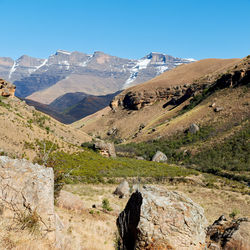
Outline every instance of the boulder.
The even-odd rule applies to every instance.
[[[207,249],[221,249],[230,250],[234,249],[241,250],[249,250],[250,248],[250,223],[249,219],[245,218],[241,218],[236,220],[229,221],[222,215],[219,219],[215,221],[212,225],[208,227],[207,234]]]
[[[57,222],[54,207],[54,176],[53,169],[31,163],[26,160],[12,159],[6,156],[0,156],[0,202],[8,209],[14,213],[21,212],[26,212],[37,215],[39,219],[38,221],[41,233],[47,236],[51,240],[55,241],[56,234]]]
[[[163,152],[159,151],[158,150],[154,156],[153,155],[152,161],[159,162],[167,162],[168,158],[167,157]]]
[[[119,196],[119,198],[122,198],[128,196],[130,192],[129,192],[130,190],[128,182],[125,179],[123,182],[119,184],[119,185],[114,192],[114,194]]]
[[[193,123],[193,124],[190,125],[189,130],[190,133],[193,134],[197,133],[200,129],[199,130],[199,126]]]
[[[59,195],[57,199],[57,206],[68,210],[78,211],[79,212],[85,209],[84,203],[80,197],[64,190],[61,190]]]
[[[112,157],[116,157],[115,146],[114,148],[114,143],[105,142],[101,140],[99,140],[94,143],[94,149],[99,150],[100,150],[100,152],[103,156]]]
[[[221,107],[215,107],[214,110],[215,112],[219,112],[223,110],[223,108]]]
[[[138,249],[142,250],[159,249],[188,249],[192,250],[199,249],[204,249],[205,245],[206,229],[207,222],[202,208],[196,204],[190,199],[176,192],[153,186],[145,186],[139,191],[137,191],[132,194],[125,208],[120,214],[117,219],[117,225],[121,241],[121,249]]]

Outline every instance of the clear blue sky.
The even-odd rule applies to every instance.
[[[222,58],[243,57],[250,53],[250,0],[138,0],[8,0],[0,0],[0,56],[6,56],[17,58],[24,54],[36,57],[45,58],[59,49],[89,53],[96,51],[102,51],[109,54],[127,58],[140,58],[152,51],[164,53],[179,57],[192,57],[197,59],[208,58]]]

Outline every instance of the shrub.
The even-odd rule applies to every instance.
[[[105,198],[106,199],[103,199],[102,203],[102,207],[105,212],[110,211],[112,211],[113,210],[110,205],[109,200]]]

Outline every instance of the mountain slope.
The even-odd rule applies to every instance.
[[[22,101],[15,97],[9,97],[5,98],[0,96],[0,146],[1,154],[7,154],[13,157],[26,158],[32,159],[36,156],[43,153],[45,149],[48,152],[53,144],[63,150],[70,152],[77,151],[82,142],[91,140],[91,137],[83,132],[66,125],[62,124],[55,120],[29,106]],[[42,148],[44,143],[46,144],[46,149]]]
[[[228,59],[226,60],[212,59],[198,61],[188,65],[182,65],[170,71],[164,73],[160,76],[150,81],[127,89],[114,98],[111,104],[112,110],[105,109],[102,116],[97,116],[97,118],[93,115],[75,123],[76,126],[86,125],[82,129],[86,132],[96,134],[106,138],[108,130],[112,127],[116,127],[119,131],[117,136],[123,139],[130,140],[139,140],[143,135],[143,140],[150,138],[166,134],[171,133],[175,130],[184,130],[191,124],[187,121],[182,125],[166,126],[172,119],[171,124],[175,123],[173,117],[177,116],[178,112],[185,106],[196,92],[202,91],[215,81],[216,77],[235,65],[240,63],[241,59]],[[165,124],[163,132],[147,133],[160,124]],[[135,138],[131,139],[138,131],[141,124],[144,124],[145,128]],[[179,105],[176,103],[182,99],[187,101]],[[202,114],[198,112],[197,117]],[[171,127],[173,130],[169,131]]]

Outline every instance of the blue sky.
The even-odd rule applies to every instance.
[[[102,51],[109,54],[126,58],[140,58],[152,51],[164,53],[179,57],[192,57],[197,59],[208,58],[222,58],[243,57],[250,54],[250,0],[170,0],[86,0],[0,0],[1,19],[0,24],[0,56],[6,56],[17,58],[24,54],[36,57],[45,58],[59,49],[89,53],[96,51]]]

